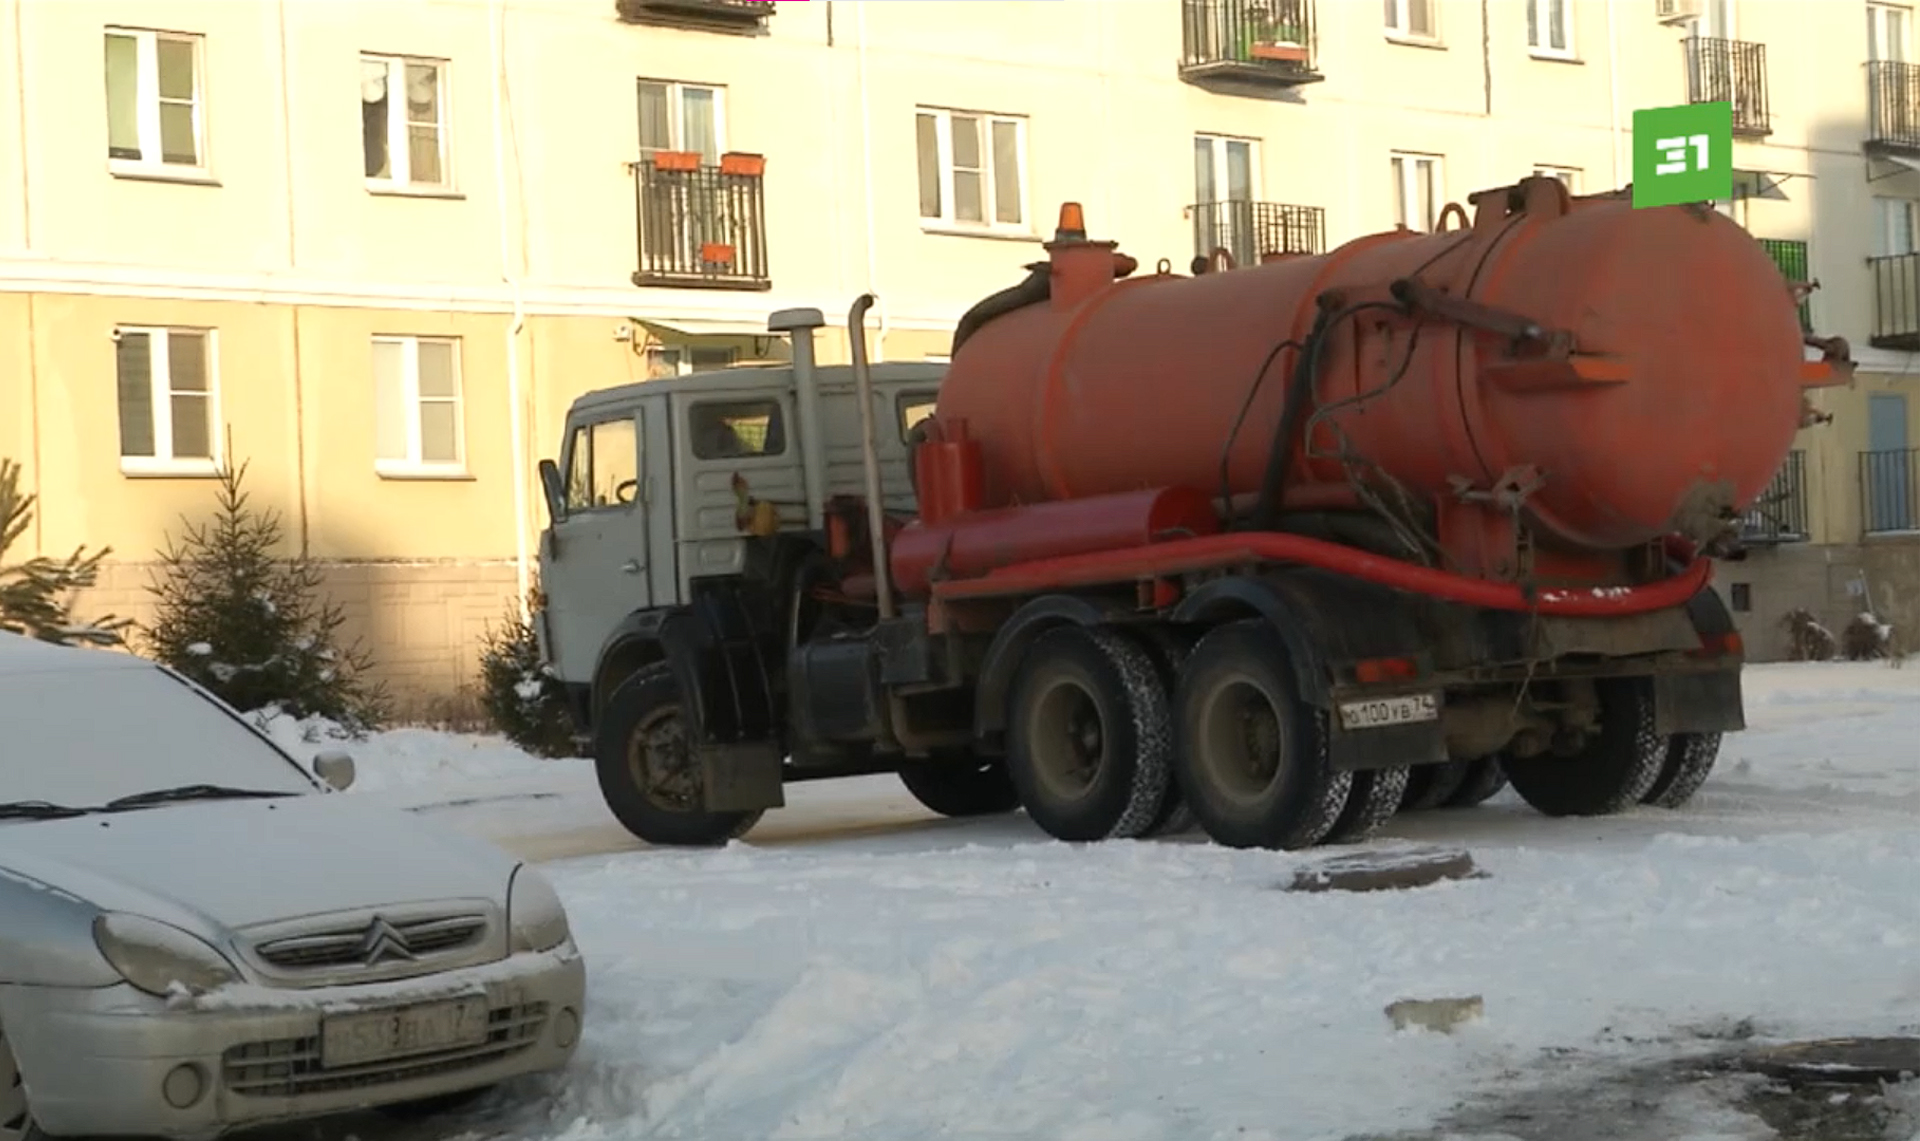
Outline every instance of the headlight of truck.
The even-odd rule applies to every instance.
[[[92,928],[97,947],[107,962],[132,986],[158,997],[168,997],[178,984],[197,994],[240,981],[239,973],[230,961],[206,941],[178,927],[138,915],[109,912],[97,918]]]
[[[513,953],[542,952],[557,946],[569,938],[570,930],[564,907],[551,885],[533,868],[523,865],[515,871],[510,884],[508,914]]]

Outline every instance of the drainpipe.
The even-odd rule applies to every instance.
[[[874,168],[868,74],[868,45],[865,0],[856,0],[856,26],[858,78],[861,118],[863,179],[864,183],[868,289],[876,296],[879,312],[879,324],[873,354],[876,359],[885,361],[885,345],[889,328],[889,309],[879,285],[875,213]]]
[[[1612,164],[1612,187],[1617,190],[1622,184],[1621,130],[1619,58],[1615,4],[1605,3],[1608,40],[1608,71],[1610,106],[1610,133]]]
[[[507,183],[505,165],[507,107],[504,96],[507,68],[504,52],[505,0],[491,0],[490,34],[494,72],[492,111],[495,185],[502,278],[511,295],[512,319],[505,340],[509,402],[513,528],[515,540],[516,606],[523,622],[532,619],[528,598],[531,584],[529,530],[527,518],[527,485],[525,431],[519,348],[526,317],[520,280],[513,264],[507,210]]]

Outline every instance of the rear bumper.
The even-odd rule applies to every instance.
[[[579,1042],[585,983],[584,964],[570,942],[549,953],[516,955],[484,966],[380,984],[301,991],[253,987],[169,1003],[123,985],[99,989],[9,988],[3,998],[9,1041],[13,1046],[34,1117],[52,1135],[137,1135],[205,1139],[238,1127],[319,1116],[455,1092],[566,1066]],[[332,1070],[320,1066],[321,1021],[330,1013],[363,1012],[444,999],[485,995],[490,1013],[489,1039],[480,1045]]]

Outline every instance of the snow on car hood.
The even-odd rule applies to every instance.
[[[447,898],[487,898],[504,906],[509,877],[517,861],[499,848],[465,837],[406,812],[369,805],[338,794],[311,794],[272,799],[193,802],[106,815],[0,825],[0,865],[111,910],[130,910],[169,920],[166,911],[180,911],[229,929],[324,912]]]

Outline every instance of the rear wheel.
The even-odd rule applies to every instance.
[[[1460,761],[1413,765],[1399,809],[1404,812],[1419,812],[1437,808],[1448,802],[1469,774],[1471,762]]]
[[[1599,728],[1572,757],[1549,753],[1527,758],[1507,758],[1503,763],[1513,787],[1529,805],[1548,816],[1594,816],[1618,813],[1638,803],[1660,777],[1667,758],[1667,738],[1655,732],[1653,686],[1648,678],[1616,678],[1598,680]]]
[[[1451,808],[1473,807],[1485,802],[1507,786],[1508,780],[1499,756],[1495,754],[1472,761],[1467,774],[1459,786],[1445,802],[1444,807]]]
[[[605,803],[619,822],[639,839],[658,846],[715,846],[743,836],[764,815],[762,811],[711,812],[702,810],[701,775],[693,752],[684,700],[668,664],[660,663],[644,668],[620,684],[609,699],[596,735],[596,772]]]
[[[972,757],[961,759],[935,759],[906,762],[898,773],[903,785],[924,807],[943,816],[960,818],[1007,813],[1019,808],[1019,796],[1004,762],[998,759],[982,760]]]
[[[1057,839],[1076,842],[1141,836],[1164,810],[1170,763],[1170,729],[1165,693],[1148,652],[1114,632],[1066,625],[1040,635],[1027,651],[1014,680],[1010,699],[1008,768],[1022,805],[1040,828]]]
[[[1345,805],[1331,830],[1321,841],[1326,844],[1359,843],[1371,837],[1399,810],[1411,772],[1410,766],[1402,766],[1353,772],[1351,786]]]
[[[1329,762],[1325,713],[1304,704],[1298,694],[1284,642],[1263,619],[1252,619],[1221,626],[1203,637],[1184,663],[1175,700],[1178,748],[1176,774],[1185,800],[1209,836],[1217,843],[1237,848],[1301,849],[1322,841],[1337,824],[1353,784],[1353,773],[1333,770]]]
[[[1641,799],[1642,803],[1661,808],[1677,809],[1689,802],[1705,782],[1717,761],[1722,741],[1722,733],[1674,733],[1669,739],[1665,760],[1659,776],[1652,787]]]

